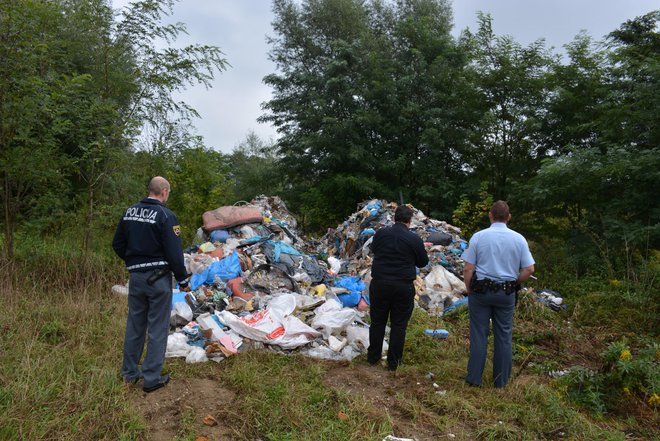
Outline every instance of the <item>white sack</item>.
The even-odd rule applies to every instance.
[[[218,314],[224,324],[240,335],[251,339],[289,349],[304,345],[322,335],[319,332],[308,326],[295,316],[290,315],[297,305],[294,296],[285,294],[274,298],[270,301],[267,308],[243,317],[238,317],[227,311],[223,311]]]
[[[312,321],[311,325],[313,328],[318,329],[323,333],[324,339],[328,339],[330,335],[338,335],[355,320],[357,313],[354,308],[343,308],[339,311],[333,310],[324,312],[316,315]],[[317,309],[321,308],[331,302],[328,302]]]
[[[165,358],[180,357],[185,357],[189,354],[193,347],[187,343],[188,339],[186,335],[177,331],[176,333],[171,334],[168,336]]]

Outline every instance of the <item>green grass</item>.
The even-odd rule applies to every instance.
[[[236,440],[382,440],[387,434],[397,434],[404,423],[420,433],[436,433],[442,439],[453,433],[456,440],[545,439],[604,440],[649,439],[659,436],[657,411],[631,401],[629,413],[594,416],[572,403],[547,373],[588,356],[576,350],[579,344],[597,360],[600,348],[617,337],[611,333],[597,334],[592,327],[568,326],[567,321],[579,321],[580,310],[557,314],[524,297],[516,313],[514,336],[515,355],[514,378],[504,391],[490,387],[492,366],[487,363],[483,389],[466,388],[464,381],[468,344],[468,318],[465,308],[438,320],[416,309],[408,333],[404,366],[398,373],[391,393],[392,408],[387,411],[362,394],[335,389],[323,382],[330,370],[345,369],[349,372],[352,366],[313,360],[296,354],[284,355],[271,351],[250,351],[219,363],[190,365],[179,359],[165,362],[174,378],[210,378],[237,394],[235,401],[224,406],[229,417],[222,422],[230,426]],[[0,439],[42,440],[58,439],[149,439],[149,424],[133,405],[130,391],[122,384],[119,373],[126,308],[125,299],[113,295],[109,288],[127,276],[119,265],[108,266],[106,259],[88,260],[83,264],[74,258],[60,260],[33,258],[27,263],[12,268],[0,294]],[[175,439],[194,440],[201,418],[205,417],[188,408],[179,417]],[[446,341],[425,337],[423,330],[430,327],[448,328],[450,335]],[[433,382],[424,377],[429,371],[434,374]],[[344,420],[338,418],[339,411],[349,416]],[[363,356],[351,362],[365,364]],[[534,368],[519,367],[533,361]]]

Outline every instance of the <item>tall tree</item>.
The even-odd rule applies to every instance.
[[[254,132],[250,132],[242,142],[236,147],[228,158],[231,170],[232,181],[234,195],[240,200],[249,201],[256,196],[263,194],[273,195],[281,194],[284,188],[284,177],[280,172],[278,165],[278,159],[273,145],[262,140]]]
[[[54,31],[60,24],[61,16],[58,6],[50,2],[36,2],[1,0],[0,5],[0,85],[0,165],[3,235],[3,256],[13,259],[15,231],[19,221],[44,199],[51,200],[53,195],[63,185],[65,174],[63,157],[59,151],[55,136],[57,131],[61,129],[60,121],[54,116],[55,98],[71,85],[71,81],[58,81],[55,63],[59,43],[54,37]]]
[[[356,203],[371,196],[395,199],[401,190],[407,202],[432,205],[446,195],[447,185],[435,192],[438,179],[453,178],[462,170],[457,159],[466,125],[456,90],[462,90],[460,70],[466,62],[449,33],[451,26],[451,12],[447,2],[439,0],[403,0],[395,3],[375,1],[341,0],[310,0],[299,3],[289,0],[278,0],[274,2],[276,36],[269,41],[273,47],[271,54],[281,73],[266,76],[265,81],[274,88],[273,98],[265,106],[269,113],[261,119],[276,124],[281,135],[277,145],[283,167],[293,178],[290,182],[292,193],[299,196],[293,203],[305,211],[318,213],[312,222],[320,226],[339,219],[354,210]],[[433,167],[429,162],[439,160],[442,167]],[[332,207],[329,213],[320,207]]]
[[[579,70],[584,88],[572,90],[572,95],[559,96],[555,112],[573,103],[581,103],[575,112],[580,115],[566,121],[564,136],[557,138],[568,140],[571,144],[563,148],[565,154],[546,160],[537,176],[521,189],[524,197],[540,211],[562,217],[570,222],[572,230],[590,239],[611,278],[623,269],[633,271],[639,259],[648,258],[648,253],[660,245],[660,213],[655,203],[657,182],[660,178],[660,150],[658,146],[657,115],[660,110],[658,98],[658,69],[660,58],[660,38],[657,29],[660,12],[653,12],[625,23],[610,35],[608,56],[603,65],[592,62],[601,58],[585,56],[578,60],[581,66],[592,66],[590,70]]]
[[[498,199],[506,199],[509,192],[509,184],[513,181],[526,179],[532,176],[547,152],[546,145],[540,141],[540,129],[547,114],[548,78],[551,59],[542,39],[524,48],[508,36],[496,36],[492,29],[492,20],[489,15],[479,13],[479,30],[473,37],[474,59],[473,63],[475,87],[481,92],[482,116],[472,135],[473,148],[469,156],[469,165],[481,179],[487,181],[493,195]]]

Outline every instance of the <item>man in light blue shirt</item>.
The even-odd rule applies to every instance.
[[[504,387],[507,383],[511,372],[512,362],[512,330],[515,305],[515,293],[519,284],[528,279],[534,272],[534,261],[525,238],[520,234],[508,228],[507,223],[511,218],[508,204],[503,201],[496,201],[489,212],[490,228],[475,233],[471,239],[468,248],[461,256],[464,262],[464,280],[469,296],[470,336],[470,352],[466,382],[472,386],[480,386],[486,359],[488,334],[491,320],[493,324],[494,343],[493,366],[493,380],[496,387]]]

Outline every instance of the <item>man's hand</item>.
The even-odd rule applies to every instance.
[[[179,287],[179,290],[183,292],[190,292],[191,290],[188,280],[185,280],[178,283]]]

